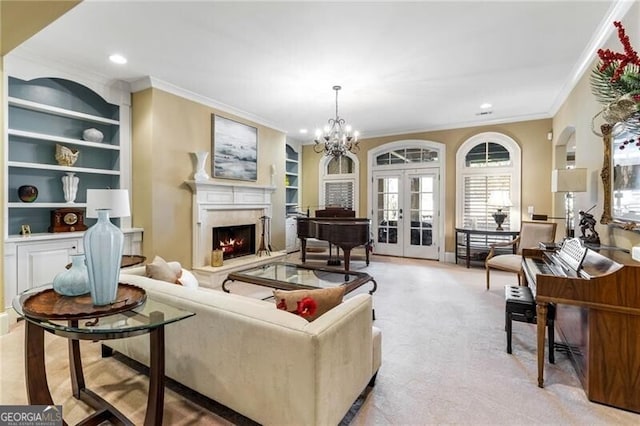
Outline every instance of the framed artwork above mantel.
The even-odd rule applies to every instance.
[[[258,132],[256,128],[212,113],[212,176],[216,178],[234,179],[248,181],[257,181],[257,140]]]

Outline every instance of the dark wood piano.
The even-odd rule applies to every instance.
[[[535,296],[537,305],[537,340],[538,386],[544,387],[545,331],[548,303],[556,304],[556,328],[565,346],[589,400],[640,413],[640,263],[634,261],[627,252],[617,249],[601,249],[597,251],[587,248],[575,258],[562,252],[558,252],[540,250],[523,250],[523,267],[526,280]]]
[[[350,253],[353,248],[362,245],[366,246],[366,264],[369,265],[370,238],[370,219],[366,218],[344,217],[297,217],[297,235],[301,242],[301,254],[302,262],[306,262],[306,252],[307,238],[314,238],[328,242],[341,248],[344,253],[344,266],[346,271],[350,270]]]

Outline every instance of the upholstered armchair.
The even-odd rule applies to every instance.
[[[490,273],[491,269],[496,269],[516,273],[518,278],[518,285],[521,285],[522,265],[522,248],[538,248],[538,242],[554,242],[557,224],[548,222],[531,222],[523,221],[521,227],[520,232],[518,237],[510,242],[498,243],[492,244],[488,255],[485,262],[486,274],[486,287],[488,291],[490,287]],[[513,245],[516,247],[515,254],[502,254],[496,255],[495,250],[498,247],[507,247]]]

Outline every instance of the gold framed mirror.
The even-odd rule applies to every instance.
[[[628,141],[628,134],[623,133],[613,136],[612,131],[613,127],[607,123],[600,127],[603,137],[604,152],[603,167],[600,175],[603,183],[604,201],[603,212],[599,223],[633,231],[640,231],[640,191],[640,147]]]

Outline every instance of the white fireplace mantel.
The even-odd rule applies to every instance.
[[[241,225],[249,222],[256,223],[261,216],[271,217],[272,207],[271,197],[276,188],[272,186],[266,186],[231,183],[221,183],[213,180],[199,181],[185,181],[193,193],[193,223],[192,228],[193,236],[192,267],[196,268],[210,265],[210,259],[212,247],[211,226],[222,226]],[[256,232],[261,233],[260,226],[256,226]]]

